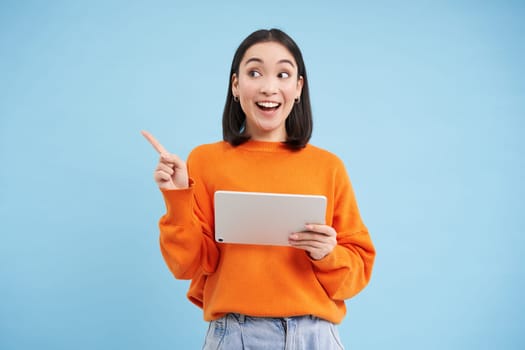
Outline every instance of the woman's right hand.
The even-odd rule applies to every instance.
[[[187,170],[186,163],[176,155],[169,152],[147,131],[141,131],[142,135],[147,139],[154,148],[160,155],[160,160],[154,172],[154,179],[160,189],[184,189],[189,187],[188,173]]]

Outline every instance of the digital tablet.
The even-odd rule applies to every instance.
[[[324,224],[326,212],[326,197],[321,195],[308,195],[226,191],[217,191],[214,196],[215,216],[215,241],[223,243],[254,244],[265,245],[289,246],[288,238],[291,233],[305,231],[305,224]]]

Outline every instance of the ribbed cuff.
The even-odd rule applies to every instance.
[[[167,222],[178,225],[182,225],[191,222],[193,218],[193,198],[194,194],[193,187],[191,187],[184,189],[161,189],[162,194],[166,205],[166,214],[164,218]]]

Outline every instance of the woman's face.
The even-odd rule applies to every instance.
[[[250,135],[252,140],[277,142],[286,140],[286,131],[285,122],[293,107],[296,99],[300,97],[303,84],[303,77],[299,77],[297,64],[291,53],[282,45],[276,42],[263,42],[251,46],[246,52],[239,66],[239,73],[232,76],[232,93],[239,98],[242,109],[246,116],[245,132]]]

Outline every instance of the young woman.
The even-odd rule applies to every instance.
[[[333,154],[308,143],[313,128],[306,71],[301,52],[295,42],[284,32],[273,29],[255,31],[241,43],[233,58],[227,97],[223,115],[223,141],[196,147],[189,155],[187,163],[167,151],[148,132],[142,132],[160,154],[160,161],[153,176],[163,195],[168,210],[160,220],[160,244],[164,259],[176,278],[192,280],[188,293],[189,299],[204,310],[204,319],[211,322],[203,349],[343,349],[335,325],[341,322],[346,313],[345,301],[360,292],[370,280],[375,251],[366,227],[362,222],[348,175],[342,161]],[[216,243],[214,239],[214,193],[219,190],[324,195],[327,199],[326,225],[307,224],[302,232],[291,233],[288,246],[266,246]]]

